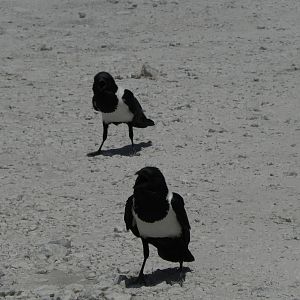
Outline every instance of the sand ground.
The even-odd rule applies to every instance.
[[[0,0],[0,70],[1,126],[0,273],[0,299],[209,299],[213,300],[254,299],[300,300],[300,198],[299,175],[300,113],[300,24],[298,0],[189,0],[185,1],[157,0],[52,0]],[[165,175],[170,188],[184,197],[192,228],[190,248],[196,258],[195,262],[186,264],[186,280],[182,288],[176,280],[176,265],[160,259],[152,247],[146,269],[148,287],[127,286],[131,277],[137,276],[142,260],[142,244],[130,232],[126,232],[123,220],[124,203],[131,194],[135,178],[134,173],[146,165],[158,166]],[[111,126],[103,155],[89,159],[85,154],[98,148],[102,135],[101,116],[93,111],[91,101],[93,76],[104,69],[116,77],[118,84],[134,91],[148,116],[156,122],[156,127],[134,130],[139,155],[130,156],[130,143],[126,126]],[[146,62],[158,71],[154,79],[139,76],[142,65]]]

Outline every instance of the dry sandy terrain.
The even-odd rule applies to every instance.
[[[189,0],[185,1],[173,0],[0,0],[0,38],[1,158],[0,241],[0,299],[209,299],[213,300],[234,299],[300,299],[300,195],[299,172],[300,116],[300,2],[296,0]],[[134,173],[146,165],[158,166],[164,174],[171,189],[184,197],[192,228],[190,248],[195,257],[195,262],[186,264],[186,280],[182,288],[176,280],[177,265],[161,260],[153,247],[145,268],[148,286],[131,286],[130,278],[137,276],[142,260],[142,243],[127,231],[123,219],[124,203],[133,191]],[[134,131],[139,151],[137,156],[130,156],[130,143],[126,125],[111,126],[102,157],[88,158],[85,154],[98,148],[102,135],[101,115],[93,111],[91,101],[93,76],[99,71],[107,71],[117,78],[117,83],[134,91],[144,108],[147,116],[156,122],[156,126]],[[145,61],[158,70],[154,79],[138,76]]]

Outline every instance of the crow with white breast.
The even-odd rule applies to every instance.
[[[98,150],[88,154],[89,157],[100,155],[102,147],[107,137],[108,129],[109,125],[112,124],[118,125],[122,123],[127,123],[132,146],[133,153],[135,153],[133,139],[133,127],[141,128],[145,128],[149,126],[154,126],[154,122],[146,117],[139,102],[131,91],[117,86],[113,77],[108,72],[99,72],[94,78],[93,89],[94,95],[92,101],[94,110],[102,112],[103,130],[103,140]]]
[[[131,230],[134,235],[141,238],[143,246],[144,259],[137,281],[140,282],[145,282],[143,272],[147,258],[149,257],[149,243],[157,248],[158,254],[162,259],[173,262],[179,262],[180,266],[179,270],[181,277],[183,261],[190,262],[195,260],[188,247],[190,240],[190,224],[184,206],[184,200],[179,194],[169,192],[163,175],[158,168],[152,167],[145,167],[136,173],[138,176],[135,183],[133,195],[129,197],[126,203],[124,218],[127,230]]]

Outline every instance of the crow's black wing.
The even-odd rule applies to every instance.
[[[126,226],[126,228],[127,230],[131,230],[135,236],[140,237],[140,235],[134,219],[134,217],[132,213],[133,205],[133,196],[130,196],[126,202],[125,208],[124,219]]]
[[[150,126],[154,126],[154,122],[146,117],[139,102],[138,101],[130,90],[125,89],[124,92],[122,99],[123,97],[124,102],[128,107],[129,109],[133,114],[134,115],[131,123],[134,127],[143,128]]]
[[[136,98],[135,98],[133,93],[130,90],[126,89],[124,91],[123,97],[122,97],[125,103],[129,108],[130,111],[135,115],[140,113],[143,112],[142,108],[140,104]]]
[[[187,245],[190,241],[190,230],[191,228],[189,222],[184,206],[184,201],[182,197],[178,194],[177,193],[173,193],[173,198],[172,196],[171,204],[173,209],[176,214],[177,219],[180,224],[182,229],[182,233],[183,239],[186,244]]]
[[[92,102],[94,110],[99,111],[101,110],[97,107],[97,103],[95,95],[92,99]]]

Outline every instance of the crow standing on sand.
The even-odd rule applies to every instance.
[[[188,245],[190,241],[190,226],[184,206],[183,198],[179,194],[169,192],[163,175],[158,168],[152,167],[145,167],[136,173],[138,176],[135,183],[133,195],[129,197],[126,203],[124,218],[127,230],[131,230],[134,235],[141,238],[143,246],[144,260],[138,278],[138,282],[144,282],[144,276],[143,272],[146,261],[149,256],[149,243],[157,248],[158,254],[162,259],[173,262],[179,262],[180,266],[180,276],[182,279],[182,266],[184,261],[189,262],[194,261],[194,257],[188,249]]]
[[[131,140],[133,153],[134,152],[133,133],[133,127],[144,128],[150,126],[154,126],[154,122],[146,117],[140,104],[131,91],[117,86],[112,76],[106,72],[100,72],[94,77],[93,90],[94,94],[92,102],[95,110],[102,112],[103,128],[103,139],[99,149],[97,151],[89,153],[88,156],[95,156],[101,154],[102,147],[107,137],[108,129],[109,124],[114,123],[112,124],[118,125],[121,123],[127,123],[129,130],[129,136]]]

